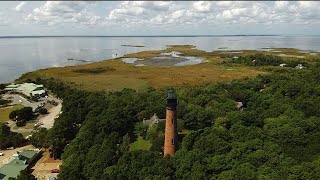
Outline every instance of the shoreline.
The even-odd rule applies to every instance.
[[[150,70],[156,70],[153,68],[182,68],[189,67],[196,69],[200,64],[200,66],[204,64],[206,65],[214,63],[218,64],[222,62],[221,56],[231,55],[234,56],[238,56],[244,54],[251,54],[260,53],[277,55],[287,57],[294,58],[294,56],[304,59],[305,58],[320,58],[320,54],[318,51],[316,55],[310,55],[310,53],[314,53],[316,51],[309,50],[305,50],[290,48],[281,48],[269,47],[264,49],[256,50],[232,50],[224,49],[214,50],[210,52],[205,51],[197,49],[195,45],[167,45],[166,48],[158,50],[142,51],[135,53],[130,53],[120,57],[108,59],[92,62],[87,62],[79,65],[70,65],[66,66],[52,67],[42,68],[37,70],[24,73],[20,77],[16,79],[6,83],[7,84],[22,79],[29,74],[34,74],[38,72],[43,72],[47,71],[51,72],[58,71],[64,69],[73,69],[82,71],[87,72],[91,72],[87,70],[86,71],[86,67],[105,65],[107,69],[115,65],[114,61],[118,61],[126,65],[122,66],[130,66],[135,65],[134,67],[142,70],[146,68]],[[182,62],[177,62],[173,63],[168,60],[168,64],[164,63],[159,60],[155,64],[155,65],[151,62],[145,61],[151,58],[162,56],[163,53],[168,53],[174,51],[182,53],[181,57],[193,57],[202,59],[202,62],[190,65],[174,66],[174,64],[178,64]],[[137,58],[138,60],[134,63],[126,63],[122,62],[121,58]],[[84,73],[80,74],[76,74],[72,75],[71,81],[78,80],[77,76],[81,77]],[[57,75],[51,76],[50,77],[62,77],[65,75]],[[95,75],[102,75],[107,73],[100,73],[100,72]],[[142,77],[142,80],[148,78],[149,77]],[[108,83],[113,87],[114,83]],[[109,74],[114,72],[108,70]],[[85,81],[80,84],[87,84]],[[116,73],[114,76],[121,75]],[[85,69],[79,69],[84,67]],[[126,74],[124,71],[122,74]],[[104,85],[108,87],[108,84]],[[186,61],[185,59],[182,61]],[[68,71],[64,72],[67,73]]]

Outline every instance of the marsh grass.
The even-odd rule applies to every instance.
[[[72,71],[78,73],[91,74],[98,74],[112,71],[115,69],[108,67],[102,68],[100,67],[96,67],[98,68],[86,69],[77,69]]]
[[[188,85],[201,85],[211,83],[230,81],[243,78],[256,76],[260,74],[268,73],[265,68],[226,63],[226,53],[228,56],[243,55],[261,53],[261,51],[253,50],[242,50],[240,55],[229,53],[232,51],[222,50],[207,52],[197,49],[193,46],[186,45],[182,46],[170,46],[166,49],[162,50],[144,51],[123,56],[129,58],[137,58],[142,59],[152,57],[161,56],[161,53],[175,51],[181,52],[185,56],[191,56],[203,58],[204,62],[199,64],[193,65],[165,67],[139,66],[134,66],[123,62],[119,59],[114,59],[83,65],[44,69],[28,73],[22,76],[18,81],[24,81],[28,79],[45,78],[52,78],[72,85],[76,87],[90,91],[113,91],[120,90],[124,88],[130,88],[138,90],[142,90],[148,88],[163,88],[171,86],[178,87]],[[274,50],[281,50],[281,54],[299,53],[297,49],[278,49],[274,48]],[[317,56],[312,58],[305,58],[304,60],[309,62],[316,61]],[[266,51],[262,51],[262,53],[269,54],[278,54]]]

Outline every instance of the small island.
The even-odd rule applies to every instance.
[[[146,47],[143,45],[122,45],[120,46],[129,47]]]

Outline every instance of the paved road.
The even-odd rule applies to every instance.
[[[39,118],[39,122],[41,122],[44,124],[39,127],[44,127],[48,129],[52,128],[54,123],[55,118],[58,116],[61,111],[62,106],[60,102],[58,105],[50,109],[48,113],[49,113],[49,114],[45,116],[40,119]]]
[[[32,107],[33,110],[35,110],[37,106],[41,104],[42,103],[44,102],[36,102],[32,103],[28,101],[28,100],[21,96],[17,94],[5,94],[4,96],[3,94],[3,99],[13,100],[12,101],[12,105],[20,104],[26,107]]]
[[[59,103],[58,105],[48,110],[48,114],[37,121],[44,123],[40,126],[47,128],[47,129],[52,128],[55,119],[59,114],[61,110],[62,106],[62,102],[61,100],[54,97],[50,96],[47,98],[41,98],[40,97],[39,102],[31,102],[29,101],[25,98],[17,94],[5,94],[4,96],[3,94],[3,99],[8,99],[12,100],[12,105],[19,104],[20,104],[26,107],[32,107],[33,110],[35,110],[38,106],[39,105],[48,101],[48,100],[52,101],[53,100]],[[13,129],[14,126],[15,128],[15,122],[9,121],[9,126],[12,132],[23,133],[31,132],[34,130],[32,129],[25,129],[21,128],[17,129]]]

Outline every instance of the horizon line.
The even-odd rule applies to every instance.
[[[216,37],[223,36],[283,36],[280,34],[227,34],[225,35],[28,35],[6,36],[0,36],[0,38],[4,38],[25,37],[208,37],[213,36],[211,37],[218,36]]]
[[[230,34],[220,35],[216,34],[218,35],[29,35],[5,36],[0,36],[0,38],[32,38],[59,37],[224,37],[243,36],[320,36],[320,35],[314,34]]]

